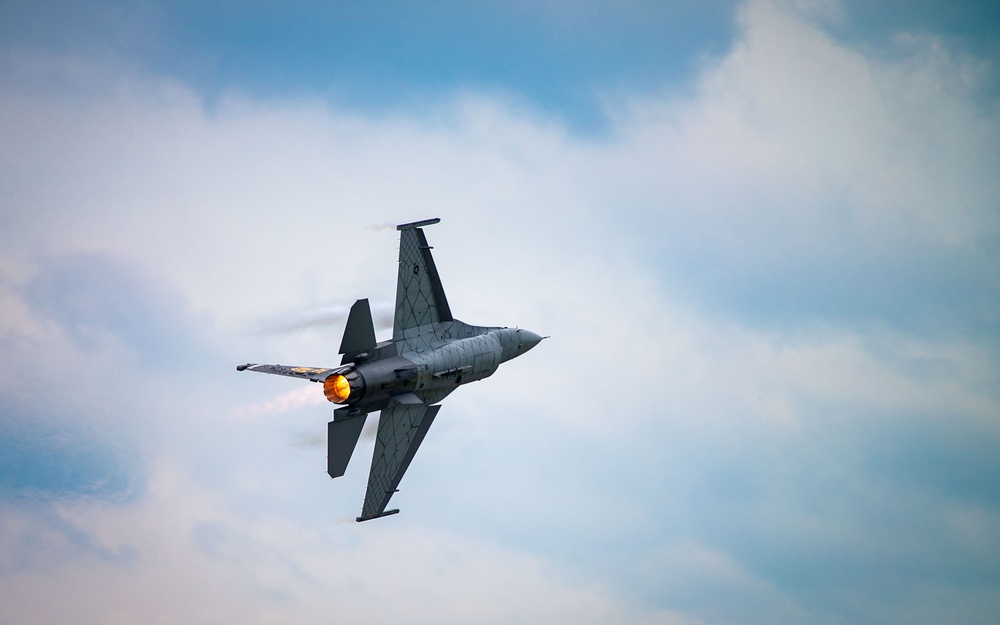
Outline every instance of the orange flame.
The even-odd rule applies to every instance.
[[[337,374],[327,378],[324,382],[324,393],[327,399],[332,403],[341,404],[346,402],[350,396],[351,390],[350,384],[345,376]]]

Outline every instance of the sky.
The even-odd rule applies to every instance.
[[[65,623],[628,623],[681,625],[993,623],[1000,608],[1000,131],[1000,8],[986,3],[921,1],[497,2],[11,2],[0,5],[0,611],[0,625]],[[441,217],[426,230],[455,317],[479,325],[516,325],[551,337],[486,380],[450,395],[394,497],[395,516],[357,525],[374,439],[370,423],[345,477],[331,481],[325,472],[325,425],[333,411],[314,384],[235,371],[244,362],[331,366],[352,301],[370,298],[380,340],[391,336],[399,223]]]

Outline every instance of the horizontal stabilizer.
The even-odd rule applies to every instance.
[[[340,354],[351,355],[372,350],[376,347],[376,341],[371,312],[368,299],[358,299],[351,308],[339,352]]]
[[[357,416],[344,419],[336,419],[328,423],[328,474],[333,478],[343,476],[354,451],[367,416],[365,412]]]

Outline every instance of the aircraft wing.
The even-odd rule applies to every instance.
[[[384,511],[440,408],[440,405],[428,406],[412,397],[400,399],[391,399],[388,405],[381,413],[366,495],[361,516],[357,517],[357,521],[364,521],[395,513],[399,510]]]
[[[404,339],[406,329],[443,321],[452,321],[453,319],[427,240],[420,226],[435,224],[440,220],[436,218],[397,226],[400,233],[399,261],[393,334],[393,341]]]
[[[291,367],[281,365],[259,364],[248,363],[248,364],[236,366],[238,371],[243,371],[247,370],[264,373],[293,377],[303,379],[307,379],[316,382],[323,382],[336,368]]]

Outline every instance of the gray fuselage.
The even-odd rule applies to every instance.
[[[383,341],[370,353],[355,358],[354,364],[335,369],[330,375],[342,374],[351,379],[352,393],[342,410],[347,412],[379,410],[392,398],[412,394],[428,405],[440,401],[460,385],[481,380],[493,374],[501,363],[520,355],[534,347],[541,339],[537,334],[524,330],[501,327],[472,326],[455,320],[426,326],[399,341]]]

